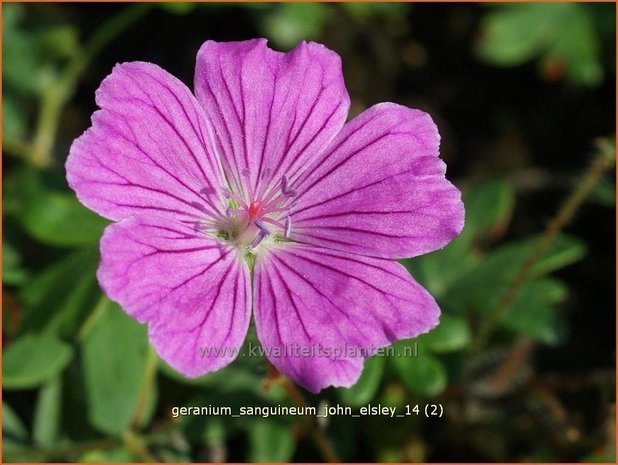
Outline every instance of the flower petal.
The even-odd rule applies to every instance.
[[[460,233],[464,222],[464,210],[459,190],[445,179],[446,166],[439,158],[439,135],[435,125],[426,113],[390,103],[384,103],[372,107],[347,124],[331,145],[318,168],[308,173],[298,184],[297,208],[292,219],[294,227],[291,238],[299,241],[356,253],[385,258],[399,258],[415,256],[441,248]]]
[[[223,367],[235,358],[244,340],[250,320],[250,280],[247,266],[236,251],[180,223],[159,217],[142,218],[133,217],[107,227],[101,241],[101,261],[97,275],[102,288],[111,299],[119,303],[127,313],[142,323],[148,323],[150,339],[158,354],[175,369],[187,376],[197,376]]]
[[[258,336],[270,360],[279,370],[310,391],[317,392],[328,386],[350,386],[356,382],[361,373],[364,356],[399,339],[409,338],[425,332],[437,325],[440,311],[436,303],[429,293],[414,281],[402,265],[391,261],[360,256],[343,252],[300,244],[287,243],[276,247],[265,256],[257,256],[254,272],[254,313]]]
[[[287,54],[269,49],[265,38],[241,42],[220,43],[207,41],[198,52],[195,79],[195,92],[198,99],[204,106],[215,129],[228,176],[237,191],[249,195],[276,185],[285,173],[288,177],[316,157],[340,130],[345,121],[349,107],[349,98],[344,84],[339,56],[320,44],[303,42]]]
[[[93,114],[91,127],[73,143],[66,163],[67,179],[82,203],[107,218],[117,220],[146,212],[176,218],[192,219],[210,215],[222,209],[223,201],[215,201],[222,192],[223,180],[221,168],[210,147],[214,147],[207,121],[200,106],[188,88],[180,81],[157,66],[149,63],[132,62],[118,65],[102,83],[96,94],[96,100],[101,109]]]

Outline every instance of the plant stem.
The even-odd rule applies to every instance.
[[[122,441],[124,445],[131,453],[140,458],[142,462],[149,463],[154,463],[158,462],[157,458],[152,455],[148,450],[142,439],[135,433],[130,429],[124,432],[122,436]]]
[[[615,165],[615,141],[603,140],[598,141],[598,153],[580,181],[552,219],[533,249],[522,264],[515,276],[492,311],[488,313],[482,321],[478,332],[470,350],[472,354],[478,354],[484,346],[506,311],[516,297],[518,293],[529,277],[531,271],[551,243],[570,220],[604,173]]]
[[[325,460],[330,463],[337,463],[341,462],[338,456],[327,437],[321,429],[314,418],[309,416],[305,416],[304,420],[309,431],[315,443]],[[299,389],[273,366],[270,364],[270,370],[274,377],[273,381],[267,380],[267,386],[269,387],[273,384],[279,385],[296,406],[304,409],[310,405],[308,403]]]
[[[65,67],[57,81],[45,88],[41,98],[41,105],[34,136],[30,148],[30,160],[35,166],[46,167],[52,164],[52,150],[55,140],[60,118],[60,113],[74,90],[76,82],[83,71],[103,48],[147,13],[152,6],[148,4],[140,3],[130,5],[102,25],[91,37],[84,47],[72,57]]]
[[[131,424],[134,429],[138,429],[143,421],[151,394],[153,385],[156,377],[157,360],[158,360],[157,356],[151,345],[149,343],[144,375],[144,379],[138,395],[138,399],[132,418]]]

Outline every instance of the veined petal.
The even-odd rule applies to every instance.
[[[350,386],[356,382],[361,373],[363,362],[363,347],[365,355],[400,339],[409,338],[428,331],[437,325],[440,311],[435,301],[427,291],[415,282],[402,265],[387,260],[365,257],[338,251],[300,244],[287,243],[272,250],[265,256],[257,256],[254,272],[254,313],[258,336],[270,361],[282,372],[310,391],[317,392],[328,386]]]
[[[102,288],[111,299],[119,303],[127,313],[142,323],[148,323],[150,339],[158,354],[175,369],[187,376],[194,377],[220,368],[231,362],[236,356],[244,340],[250,320],[250,279],[246,264],[236,251],[178,222],[159,217],[140,218],[134,217],[108,226],[101,240],[101,260],[97,276]]]
[[[416,256],[441,248],[459,234],[464,225],[464,209],[459,190],[445,178],[446,165],[439,159],[439,136],[436,126],[426,113],[390,103],[383,103],[369,109],[347,124],[326,151],[321,164],[314,170],[308,172],[297,188],[300,193],[295,199],[298,206],[293,215],[294,227],[291,237],[295,240],[351,252],[386,258],[399,258]]]
[[[259,189],[264,191],[280,182],[284,174],[290,178],[302,167],[312,162],[344,125],[349,106],[349,98],[344,84],[339,56],[320,44],[303,42],[287,54],[270,50],[264,38],[241,42],[220,43],[207,41],[198,52],[195,79],[195,93],[213,123],[228,175],[236,191],[250,196]]]
[[[149,63],[133,62],[117,65],[96,92],[96,101],[100,108],[92,117],[92,126],[73,143],[66,163],[67,179],[82,203],[107,218],[115,220],[145,213],[190,220],[219,212],[222,201],[216,201],[223,185],[222,170],[213,152],[212,134],[199,103],[183,83],[157,66]]]

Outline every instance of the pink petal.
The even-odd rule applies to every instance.
[[[245,337],[250,319],[250,280],[247,266],[236,250],[222,245],[213,239],[178,222],[152,216],[147,219],[135,217],[108,226],[101,240],[101,261],[97,275],[102,288],[111,299],[119,303],[127,313],[142,323],[148,323],[151,342],[160,356],[174,368],[185,375],[193,377],[221,368],[233,360]],[[204,348],[211,348],[206,354]]]
[[[214,202],[223,187],[222,171],[210,147],[215,147],[203,111],[188,88],[177,79],[157,66],[149,63],[134,62],[119,64],[102,83],[96,94],[96,100],[101,109],[93,114],[91,127],[73,143],[66,165],[67,179],[82,203],[102,215],[113,220],[146,213],[178,218],[192,219],[218,211],[222,202]]]
[[[446,166],[439,158],[439,136],[436,126],[426,113],[390,103],[383,103],[369,109],[347,124],[326,151],[322,162],[317,169],[307,172],[303,180],[298,182],[297,208],[292,218],[293,228],[292,238],[299,241],[351,252],[386,258],[399,258],[415,256],[441,248],[459,234],[464,224],[464,210],[459,191],[445,177]]]
[[[363,356],[400,339],[413,337],[429,330],[437,325],[440,311],[436,303],[429,293],[413,280],[403,266],[394,262],[305,245],[288,243],[276,247],[265,256],[257,256],[254,272],[254,312],[258,336],[270,360],[279,370],[310,391],[317,392],[328,386],[350,386],[356,382],[362,370]],[[295,352],[291,347],[314,351],[312,356],[302,356],[302,352]],[[340,357],[328,357],[323,349],[342,352]],[[316,347],[322,347],[322,356],[316,356]]]
[[[276,52],[268,48],[265,38],[241,42],[220,43],[207,41],[198,52],[195,79],[196,96],[206,109],[215,129],[227,172],[234,190],[252,196],[258,189],[263,190],[280,182],[283,175],[291,176],[300,168],[311,162],[335,136],[344,124],[349,106],[349,98],[344,84],[339,56],[320,44],[302,42],[289,53]]]

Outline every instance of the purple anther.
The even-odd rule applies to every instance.
[[[270,167],[266,167],[262,175],[262,179],[264,179],[270,176],[271,172],[271,168]]]
[[[292,223],[291,222],[291,218],[289,215],[286,217],[285,224],[284,237],[287,238],[290,236]]]
[[[241,173],[244,177],[248,177],[249,173],[248,167],[247,169],[246,167],[242,169]]]
[[[288,182],[287,176],[283,174],[281,184],[282,182],[282,186],[281,188],[284,195],[289,197],[293,197],[297,195],[297,191],[291,188]]]
[[[268,235],[270,234],[270,230],[267,228],[263,222],[259,220],[255,220],[254,222],[256,226],[261,232],[261,234]]]
[[[226,216],[230,217],[234,216],[234,210],[230,207],[229,206],[226,210]]]
[[[198,202],[197,202],[194,201],[190,202],[191,206],[205,213],[209,212],[208,211],[206,207]]]
[[[231,197],[231,193],[227,188],[223,188],[223,194],[226,199],[232,198]]]
[[[213,189],[210,187],[204,187],[198,192],[201,194],[207,196],[209,196],[215,193],[214,189]]]
[[[251,247],[254,248],[263,240],[266,235],[262,232],[260,232],[254,239],[251,244]]]

